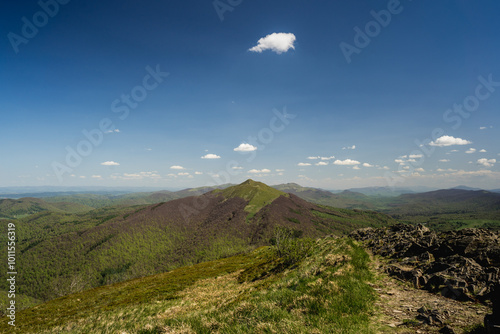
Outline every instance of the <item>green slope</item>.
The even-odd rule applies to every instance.
[[[244,209],[250,214],[254,214],[280,196],[287,196],[287,194],[283,192],[268,186],[266,184],[249,179],[241,184],[236,186],[234,186],[221,190],[214,190],[213,193],[220,193],[226,198],[231,198],[238,197],[250,201]]]
[[[93,209],[93,208],[83,204],[65,202],[53,203],[49,203],[39,198],[22,198],[18,199],[0,199],[0,218],[18,218],[45,211],[50,211],[72,213],[80,213],[87,212]]]
[[[329,238],[316,241],[308,256],[288,268],[270,247],[261,248],[251,253],[181,268],[165,273],[98,288],[60,298],[17,313],[15,328],[9,328],[5,321],[0,324],[0,330],[18,333],[209,333],[217,332],[230,333],[331,333],[371,333],[370,316],[375,295],[369,284],[373,277],[368,267],[369,257],[361,247],[347,239],[334,239]]]

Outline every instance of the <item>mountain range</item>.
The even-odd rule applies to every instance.
[[[308,202],[293,194],[280,191],[259,182],[248,180],[241,184],[221,189],[216,189],[199,196],[190,196],[150,205],[118,206],[105,207],[82,213],[45,210],[16,220],[16,229],[19,236],[17,263],[24,271],[16,285],[19,293],[35,300],[48,300],[85,289],[170,270],[178,267],[221,258],[240,253],[268,244],[277,226],[286,227],[305,237],[318,237],[332,234],[341,235],[360,227],[392,225],[396,221],[385,214],[369,211],[352,210],[322,206]],[[0,274],[0,282],[5,276],[5,271]],[[5,282],[0,287],[5,290]]]

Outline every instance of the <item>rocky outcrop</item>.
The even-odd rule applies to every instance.
[[[458,231],[440,232],[432,231],[421,225],[398,224],[390,227],[377,229],[367,228],[351,232],[350,237],[363,242],[375,254],[381,255],[390,259],[389,263],[386,267],[386,272],[403,280],[412,282],[415,287],[442,294],[443,296],[462,301],[480,301],[493,300],[493,286],[500,283],[500,232],[481,229],[466,229]]]

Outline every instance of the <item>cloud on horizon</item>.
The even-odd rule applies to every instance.
[[[111,161],[105,161],[107,162],[102,162],[101,165],[108,166],[116,166],[121,165],[117,162]]]
[[[332,163],[335,165],[348,165],[346,166],[353,165],[359,165],[360,163],[359,161],[348,159],[344,159],[346,160],[336,160]]]

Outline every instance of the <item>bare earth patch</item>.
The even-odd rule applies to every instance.
[[[491,312],[490,308],[481,304],[469,302],[461,302],[422,290],[413,288],[410,284],[389,276],[384,272],[382,264],[374,258],[374,268],[379,278],[373,287],[380,297],[376,304],[379,315],[375,322],[379,324],[378,332],[386,333],[464,333],[474,325],[483,323],[484,316]],[[454,332],[440,332],[445,325],[449,327]]]

